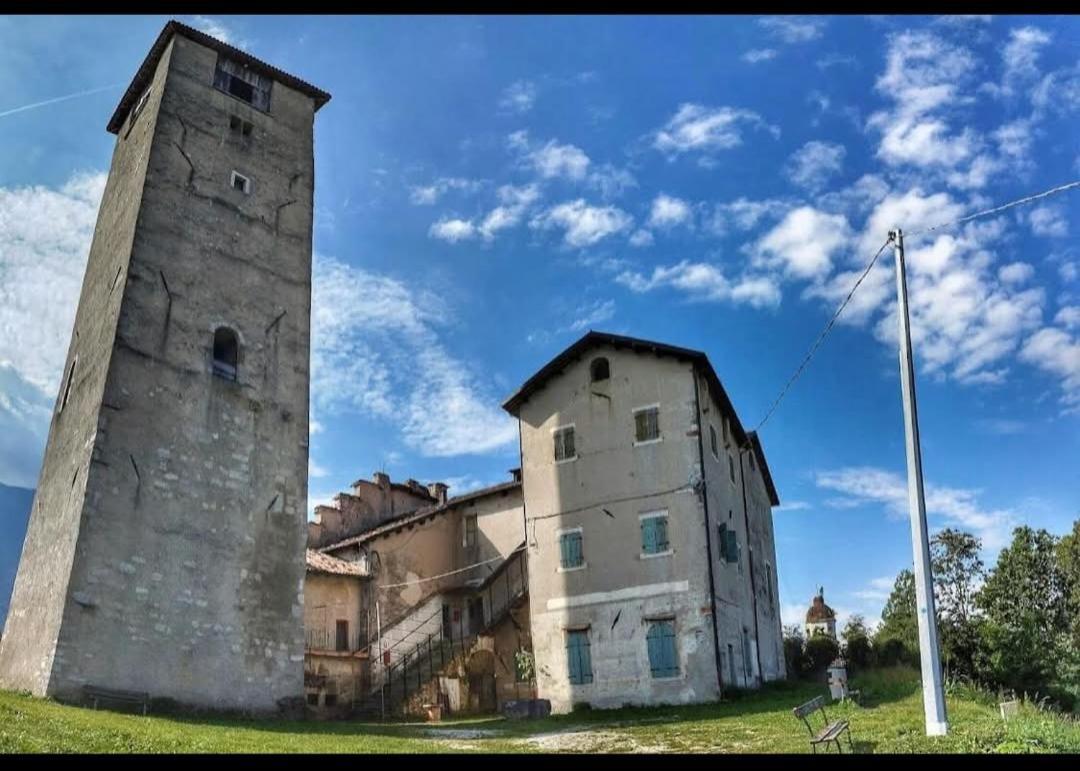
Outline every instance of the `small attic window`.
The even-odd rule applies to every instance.
[[[224,57],[219,57],[214,77],[214,87],[263,111],[268,113],[272,80],[268,77],[251,70],[248,66]]]
[[[234,189],[242,192],[249,195],[250,191],[251,180],[247,177],[235,171],[232,171],[230,181],[230,186]]]
[[[591,378],[591,382],[598,382],[610,379],[610,370],[608,358],[603,357],[598,357],[592,361],[590,366]]]
[[[238,338],[236,332],[226,327],[220,327],[215,330],[213,342],[213,363],[212,370],[214,375],[232,381],[237,380],[237,368],[239,348]]]

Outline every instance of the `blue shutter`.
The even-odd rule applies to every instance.
[[[651,672],[654,677],[658,676],[658,672],[662,666],[660,660],[661,656],[658,624],[651,623],[647,635],[647,647]]]
[[[651,622],[647,635],[647,645],[652,677],[672,677],[678,675],[678,667],[674,636],[674,622],[670,620]]]
[[[587,631],[572,631],[567,633],[567,651],[569,678],[571,684],[583,684],[592,682],[591,659]]]
[[[564,534],[559,537],[561,567],[565,568],[569,566],[569,543],[568,534]]]
[[[646,554],[651,554],[656,552],[655,535],[655,530],[653,526],[656,518],[641,519],[642,552]]]
[[[669,544],[667,532],[667,517],[659,517],[654,520],[656,548],[658,552],[663,552],[669,550]]]
[[[569,680],[571,684],[577,684],[581,682],[580,665],[579,658],[577,653],[578,645],[576,634],[575,632],[569,632],[567,636],[567,650],[568,670]]]

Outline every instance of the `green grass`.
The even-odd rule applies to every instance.
[[[0,752],[338,752],[361,753],[468,752],[809,752],[806,730],[790,713],[794,706],[825,691],[824,685],[774,684],[760,692],[736,694],[723,703],[692,706],[591,710],[534,721],[506,721],[499,718],[452,719],[439,724],[408,723],[388,724],[145,717],[72,707],[0,690]],[[922,701],[916,672],[898,669],[869,673],[852,681],[862,692],[862,705],[846,704],[828,708],[829,716],[848,718],[857,752],[1080,752],[1080,722],[1023,705],[1020,715],[1006,723],[1001,720],[993,697],[968,688],[957,688],[947,695],[950,735],[931,739],[924,735]]]

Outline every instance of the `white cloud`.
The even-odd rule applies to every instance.
[[[733,148],[742,144],[742,126],[748,125],[754,128],[765,128],[778,137],[780,129],[769,125],[756,113],[749,110],[726,107],[712,108],[690,103],[683,103],[662,129],[657,131],[654,138],[654,147],[670,157],[691,151],[708,152]]]
[[[890,595],[895,584],[895,577],[885,576],[872,579],[867,584],[866,588],[852,592],[854,596],[860,599],[884,603]]]
[[[590,159],[583,150],[571,144],[561,144],[555,140],[550,140],[542,146],[537,146],[530,142],[526,131],[520,130],[510,135],[507,140],[510,147],[521,152],[525,163],[530,166],[544,179],[564,177],[575,181],[585,179],[590,163]]]
[[[831,271],[833,254],[849,245],[851,238],[850,226],[844,216],[822,212],[808,206],[803,206],[789,212],[782,221],[765,235],[752,247],[755,265],[773,268],[781,268],[787,275],[804,279],[822,279]]]
[[[858,61],[854,56],[835,53],[831,53],[819,58],[816,62],[816,66],[820,69],[825,70],[833,66],[846,65],[858,67]]]
[[[807,17],[791,16],[777,16],[760,19],[759,24],[776,37],[787,43],[799,43],[811,41],[822,37],[825,20]]]
[[[995,550],[1006,544],[1012,527],[1017,517],[1016,513],[1007,509],[986,509],[978,502],[979,490],[945,487],[925,482],[925,499],[928,516],[935,518],[938,526],[954,526],[970,531],[982,539],[984,548]],[[845,467],[839,469],[815,472],[815,482],[819,487],[839,492],[848,497],[842,500],[854,505],[881,504],[893,518],[905,518],[909,516],[906,478],[896,473],[877,467]]]
[[[744,53],[741,58],[747,62],[753,64],[774,59],[778,53],[775,49],[766,48],[764,49],[752,49]]]
[[[1029,280],[1033,277],[1035,272],[1033,266],[1027,263],[1019,262],[1015,262],[1001,267],[998,272],[998,276],[1001,281],[1007,284],[1022,284]]]
[[[248,47],[248,43],[237,36],[235,32],[219,19],[198,15],[193,17],[193,26],[200,31],[225,43],[244,50]]]
[[[575,313],[577,317],[567,328],[571,331],[580,331],[592,328],[592,326],[611,319],[615,312],[615,300],[596,301],[590,305],[579,307]]]
[[[311,379],[313,404],[322,416],[354,411],[395,423],[406,445],[422,455],[435,457],[494,452],[517,443],[517,427],[472,373],[477,370],[451,355],[435,330],[448,313],[437,294],[419,292],[398,280],[347,265],[331,257],[316,255],[313,278]]]
[[[692,220],[692,210],[690,205],[684,200],[661,193],[653,201],[648,222],[649,226],[659,228],[669,228],[682,224],[686,224]]]
[[[308,469],[308,474],[310,478],[323,478],[329,475],[329,471],[324,467],[317,463],[313,458],[309,456]]]
[[[500,231],[517,225],[527,210],[539,197],[539,188],[535,185],[517,186],[505,185],[500,187],[497,194],[500,204],[486,215],[478,228],[479,232],[484,239],[490,241]]]
[[[627,190],[639,186],[635,178],[627,169],[618,169],[610,164],[605,164],[588,175],[588,184],[599,192],[602,198],[607,199],[619,197]]]
[[[1023,85],[1031,83],[1041,75],[1037,63],[1042,48],[1051,42],[1050,35],[1035,27],[1028,26],[1011,30],[1010,39],[1002,51],[1002,57],[1004,70],[1001,86],[987,84],[986,89],[997,95],[1011,96]]]
[[[1037,117],[1048,112],[1064,114],[1080,109],[1080,62],[1074,65],[1046,74],[1031,92],[1031,101],[1036,110]]]
[[[499,104],[501,109],[520,114],[530,111],[534,105],[537,93],[536,87],[531,81],[519,80],[510,85],[503,93]]]
[[[1033,334],[1025,341],[1020,353],[1020,358],[1052,375],[1060,377],[1062,391],[1061,402],[1066,413],[1080,414],[1080,337],[1063,329],[1055,327],[1044,327]]]
[[[841,172],[846,154],[846,150],[841,144],[818,141],[808,142],[791,156],[786,172],[790,180],[800,186],[812,191],[820,190],[833,176]]]
[[[483,181],[454,177],[441,177],[430,185],[422,186],[415,186],[410,189],[410,202],[415,205],[433,205],[447,192],[451,190],[457,190],[465,192],[474,192],[478,190],[484,185]]]
[[[628,214],[614,206],[593,206],[586,203],[584,199],[578,199],[554,206],[534,218],[530,223],[532,227],[540,229],[558,227],[564,229],[564,240],[567,245],[573,247],[581,247],[590,246],[609,236],[623,231],[631,227],[632,219]]]
[[[749,304],[754,307],[775,307],[780,303],[781,293],[774,281],[766,276],[744,276],[734,281],[727,278],[717,266],[706,263],[695,263],[686,260],[670,266],[657,266],[649,277],[635,271],[624,271],[615,278],[617,282],[640,294],[663,287],[672,287],[685,292],[692,300]]]
[[[812,508],[810,503],[803,501],[793,501],[784,503],[781,505],[773,508],[773,512],[806,510]]]
[[[653,244],[654,238],[650,231],[642,229],[638,229],[633,233],[629,239],[630,245],[636,247],[645,247]]]
[[[1063,208],[1058,205],[1043,205],[1032,209],[1028,215],[1028,222],[1035,235],[1044,237],[1065,238],[1068,234],[1068,224]]]
[[[1073,306],[1062,307],[1055,316],[1055,322],[1070,330],[1080,328],[1080,306]]]
[[[455,243],[475,237],[477,230],[471,221],[454,218],[443,218],[432,224],[429,230],[429,236],[451,243]]]
[[[756,201],[741,197],[733,201],[716,205],[708,224],[709,229],[718,235],[724,235],[733,228],[739,231],[746,231],[754,229],[760,223],[770,220],[777,220],[794,206],[792,202],[776,199],[767,199]]]
[[[58,189],[44,187],[0,188],[0,355],[0,366],[9,366],[21,379],[38,389],[43,396],[51,398],[59,387],[98,209],[107,177],[104,173],[75,174]]]

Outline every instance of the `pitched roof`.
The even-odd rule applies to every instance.
[[[591,330],[542,367],[502,404],[503,408],[516,417],[522,405],[536,392],[544,387],[549,380],[583,357],[588,350],[601,345],[661,356],[670,356],[677,359],[691,362],[704,374],[711,390],[722,407],[732,418],[732,429],[740,447],[750,445],[762,470],[762,475],[773,506],[779,505],[779,500],[758,436],[753,432],[746,432],[719,378],[704,352],[636,338],[598,332]]]
[[[812,604],[806,615],[806,623],[812,623],[826,621],[835,619],[835,613],[832,608],[825,604],[823,599],[823,595],[819,594],[813,598]]]
[[[359,563],[348,562],[311,549],[306,549],[306,568],[308,572],[324,573],[329,574],[362,577],[368,577],[368,572],[365,566]]]
[[[331,99],[330,94],[241,50],[177,21],[173,20],[167,23],[154,43],[123,96],[108,124],[107,129],[110,133],[118,134],[131,107],[142,94],[153,76],[157,63],[174,34],[180,34],[203,45],[216,50],[260,73],[314,99],[316,112]]]
[[[378,537],[444,514],[463,504],[498,493],[520,488],[522,483],[516,480],[476,490],[449,499],[444,504],[426,507],[407,513],[401,517],[337,542],[319,547],[319,552],[325,553],[349,546],[363,543]]]

